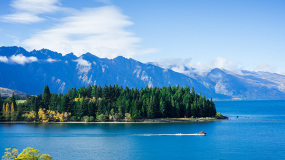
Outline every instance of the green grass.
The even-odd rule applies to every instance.
[[[21,104],[27,101],[25,100],[16,100],[17,103]]]

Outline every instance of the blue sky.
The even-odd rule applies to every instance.
[[[74,0],[2,0],[0,4],[0,46],[10,46],[14,45],[21,46],[29,50],[46,48],[66,54],[72,52],[78,55],[89,52],[98,56],[112,58],[121,55],[139,60],[143,62],[157,62],[169,64],[180,64],[205,70],[216,67],[234,70],[247,69],[257,71],[269,71],[285,74],[285,0],[238,0],[234,1],[224,0],[145,0],[86,0],[82,1]]]

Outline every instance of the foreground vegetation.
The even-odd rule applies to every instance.
[[[12,97],[3,101],[0,94],[0,103],[2,115],[0,117],[1,121],[15,121],[46,122],[83,121],[87,122],[92,121],[135,121],[139,119],[168,118],[213,117],[216,115],[216,109],[212,99],[205,99],[207,98],[196,93],[195,92],[193,87],[191,92],[189,87],[172,86],[159,88],[157,87],[146,87],[139,90],[136,88],[131,89],[127,87],[123,89],[122,86],[115,85],[110,87],[106,85],[103,87],[94,85],[96,86],[81,87],[80,89],[72,88],[65,95],[55,93],[51,94],[48,86],[45,86],[42,94],[37,96],[28,96],[26,101],[17,104],[13,93]]]
[[[29,147],[25,148],[19,155],[18,153],[18,149],[15,149],[15,147],[12,151],[11,148],[7,148],[5,149],[6,151],[2,157],[2,160],[52,160],[52,157],[50,155],[46,154],[41,154],[39,150]]]

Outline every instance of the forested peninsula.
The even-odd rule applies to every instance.
[[[97,85],[78,88],[72,88],[64,95],[60,93],[50,93],[49,87],[46,84],[42,94],[35,96],[27,96],[25,101],[16,102],[14,94],[9,98],[2,100],[1,95],[0,96],[1,113],[0,120],[11,122],[15,121],[38,122],[64,122],[68,121],[101,122],[111,121],[120,122],[128,122],[137,121],[145,119],[164,118],[187,118],[210,117],[214,117],[220,114],[216,112],[215,104],[213,103],[212,99],[208,99],[200,94],[195,93],[194,86],[190,92],[190,87],[172,86],[158,88],[160,87],[146,87],[141,89],[124,87],[116,85],[111,85],[102,87]]]

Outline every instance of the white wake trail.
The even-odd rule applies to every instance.
[[[200,134],[184,134],[179,133],[175,134],[135,134],[135,136],[197,136]]]

